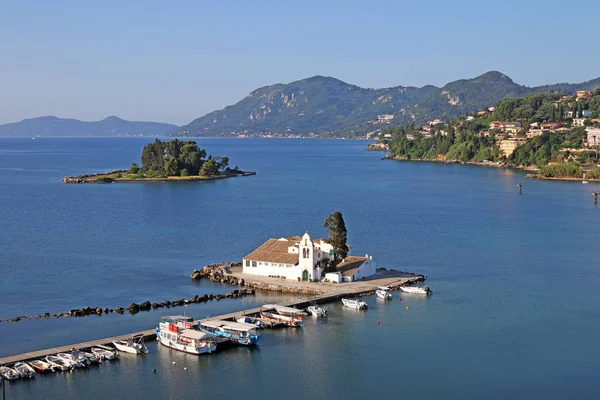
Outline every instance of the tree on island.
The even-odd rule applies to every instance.
[[[199,175],[208,177],[218,175],[220,169],[224,169],[228,166],[229,158],[225,156],[207,157],[207,153],[205,149],[200,149],[195,141],[183,141],[176,139],[166,142],[157,139],[152,143],[147,144],[142,151],[141,161],[142,165],[141,170],[134,162],[128,172],[136,174],[141,171],[145,176],[152,177],[187,176],[195,176]]]
[[[329,237],[324,241],[332,245],[334,252],[334,258],[332,267],[335,271],[336,266],[347,256],[349,249],[346,242],[347,240],[347,231],[343,217],[341,212],[337,211],[328,216],[323,225],[328,230]]]
[[[218,175],[218,166],[214,159],[210,158],[212,159],[210,159],[203,163],[199,173],[200,176],[211,176]]]

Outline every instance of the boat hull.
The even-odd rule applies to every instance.
[[[174,342],[163,337],[159,333],[157,336],[157,340],[163,345],[170,348],[186,353],[198,355],[203,354],[210,353],[216,350],[216,343],[210,343],[203,346],[198,347],[186,345],[181,343]]]
[[[405,288],[404,286],[400,288],[403,292],[409,293],[422,294],[429,294],[430,292],[431,291],[427,288],[417,287],[406,286]]]
[[[355,309],[358,310],[362,310],[367,309],[367,304],[364,302],[356,300],[348,299],[343,298],[342,301],[343,305],[349,308]]]
[[[377,297],[386,300],[388,300],[392,298],[392,295],[388,292],[381,290],[377,290],[376,293]]]

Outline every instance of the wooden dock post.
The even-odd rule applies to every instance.
[[[596,191],[592,192],[592,193],[594,197],[594,203],[596,204],[598,201],[598,195],[600,192]]]
[[[522,194],[523,183],[519,183],[518,182],[517,187],[519,187],[519,194]]]

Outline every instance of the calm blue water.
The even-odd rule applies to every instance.
[[[427,299],[406,295],[385,304],[371,297],[369,310],[360,314],[331,304],[332,317],[327,321],[310,321],[303,329],[266,332],[259,349],[233,349],[206,357],[195,358],[152,345],[152,354],[91,370],[8,384],[8,399],[35,399],[61,396],[91,398],[210,398],[361,398],[378,394],[416,398],[598,398],[596,379],[600,366],[600,276],[597,220],[600,210],[592,201],[593,184],[525,181],[524,194],[519,197],[515,184],[525,178],[518,172],[466,166],[380,161],[381,153],[363,152],[366,142],[311,140],[198,140],[213,155],[229,155],[232,165],[259,172],[257,176],[213,182],[169,184],[62,185],[59,180],[64,175],[123,168],[138,158],[146,139],[0,139],[0,319],[87,306],[113,307],[146,300],[157,301],[230,290],[211,283],[193,284],[188,277],[192,270],[212,262],[238,259],[270,237],[304,233],[323,235],[322,220],[336,209],[344,213],[353,254],[371,253],[380,266],[424,273],[435,293]],[[153,327],[165,310],[134,315],[0,323],[0,356]],[[267,292],[258,296],[191,306],[185,310],[196,318],[231,311],[280,298]]]

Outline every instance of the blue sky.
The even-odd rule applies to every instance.
[[[96,120],[112,115],[135,120],[149,120],[184,124],[208,112],[236,102],[256,88],[280,82],[289,82],[318,74],[337,78],[364,87],[442,85],[453,80],[473,77],[490,70],[502,71],[518,83],[530,86],[558,82],[577,82],[600,77],[600,54],[596,47],[600,31],[600,2],[593,0],[570,2],[548,0],[466,1],[430,0],[426,2],[386,1],[189,1],[5,1],[0,2],[0,124],[43,115]]]

